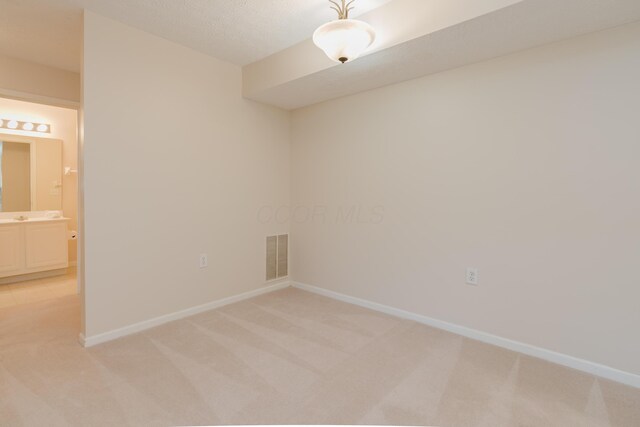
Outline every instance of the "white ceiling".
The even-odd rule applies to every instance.
[[[313,31],[320,25],[336,17],[327,0],[0,0],[0,54],[72,71],[80,71],[82,27],[82,9],[87,9],[226,61],[243,66],[245,78],[253,68],[273,81],[253,91],[245,80],[244,97],[285,108],[291,109],[441,71],[640,19],[640,0],[357,0],[353,17],[366,14],[362,19],[371,21],[381,33],[393,34],[392,28],[408,28],[413,36],[394,45],[383,46],[351,64],[337,65],[329,61],[310,41]],[[447,6],[467,12],[478,9],[476,2],[497,8],[467,18],[459,23],[431,27],[422,18],[426,17],[435,22],[448,16]],[[292,64],[305,64],[297,75]],[[310,60],[314,54],[318,61]]]
[[[243,65],[254,62],[308,38],[319,25],[335,17],[327,0],[0,0],[0,54],[72,71],[80,71],[81,21],[81,12],[84,8],[237,65]],[[358,0],[352,13],[354,17],[387,3],[392,0]]]
[[[275,83],[268,87],[252,92],[245,89],[244,97],[290,110],[332,99],[439,72],[542,45],[640,20],[640,0],[521,0],[516,3],[458,24],[442,28],[411,40],[374,52],[346,65],[332,63],[329,68],[319,65],[317,70],[305,70],[304,74],[292,77],[288,74],[282,78],[272,72],[270,76]],[[277,55],[277,59],[283,59],[289,63],[310,62],[308,54],[316,51],[310,46],[306,49],[287,51],[287,55]],[[389,16],[388,11],[403,2],[418,2],[426,0],[398,0],[366,15],[378,15]],[[291,67],[284,67],[277,63],[269,63],[272,69],[288,71]],[[445,2],[450,0],[431,0]]]

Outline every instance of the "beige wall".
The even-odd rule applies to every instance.
[[[2,177],[2,212],[8,212],[29,211],[31,204],[31,170],[30,166],[31,162],[30,147],[29,143],[9,142],[0,138],[3,144],[2,151],[1,165]]]
[[[292,226],[292,280],[351,295],[639,374],[640,368],[638,261],[640,257],[640,186],[638,114],[640,110],[640,24],[634,24],[294,111],[292,118],[292,204],[295,208]],[[479,267],[479,287],[465,285],[465,267]]]
[[[0,96],[3,96],[59,105],[67,106],[71,104],[77,104],[80,100],[80,78],[79,74],[13,58],[0,55]]]
[[[0,98],[0,117],[8,117],[20,120],[30,120],[41,123],[51,124],[51,133],[46,135],[48,139],[62,140],[62,160],[63,166],[69,166],[73,169],[77,169],[78,165],[78,115],[76,110],[9,99]],[[71,219],[69,227],[74,230],[78,230],[78,207],[77,203],[78,197],[78,179],[77,174],[62,177],[62,209],[65,216]],[[73,264],[77,259],[77,246],[76,241],[69,241],[69,259]],[[43,136],[35,132],[13,131],[2,128],[2,133],[33,137]]]
[[[63,165],[62,161],[63,151],[63,142],[59,140],[37,140],[35,147],[35,192],[34,203],[31,210],[35,211],[54,210],[63,210],[62,195],[63,194],[62,187]]]
[[[84,139],[85,319],[85,336],[89,338],[101,333],[265,286],[265,236],[289,232],[286,225],[263,224],[257,219],[261,206],[289,203],[289,113],[241,99],[241,68],[220,61],[91,13],[85,15],[83,95]],[[198,269],[199,253],[208,253],[209,268]]]

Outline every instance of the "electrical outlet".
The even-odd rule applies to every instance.
[[[476,268],[467,268],[466,271],[466,283],[470,285],[474,285],[477,286],[478,284],[478,269]]]
[[[200,254],[199,259],[199,266],[201,269],[204,268],[208,267],[208,259],[207,254]]]

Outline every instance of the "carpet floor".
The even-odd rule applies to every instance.
[[[589,375],[432,328],[298,290],[288,288],[84,350],[78,343],[79,301],[73,296],[0,310],[0,426],[113,426],[249,424],[350,424],[472,426],[640,426],[640,390]]]

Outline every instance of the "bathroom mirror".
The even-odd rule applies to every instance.
[[[42,138],[32,138],[13,135],[0,134],[0,212],[16,212],[58,210],[62,210],[62,141]]]

